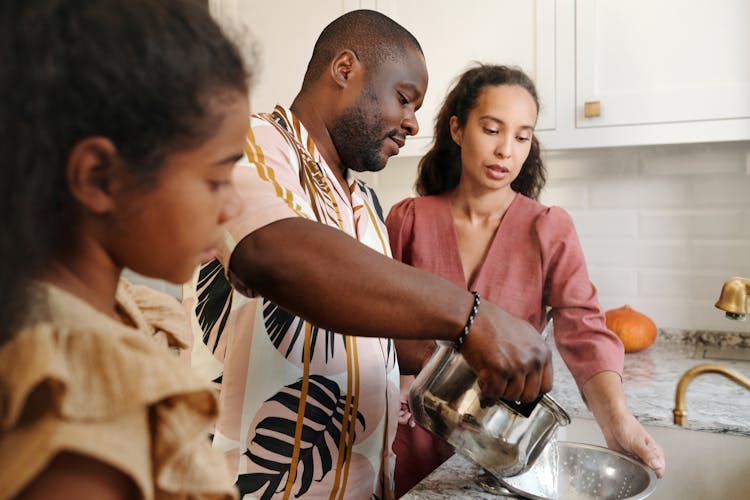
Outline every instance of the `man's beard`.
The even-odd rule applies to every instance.
[[[385,133],[384,120],[378,110],[378,98],[367,88],[356,104],[339,117],[330,130],[331,139],[338,153],[343,169],[349,169],[359,172],[369,171],[374,172],[380,171],[385,167],[387,159],[382,154],[383,141],[396,130]],[[367,110],[373,110],[368,114]]]

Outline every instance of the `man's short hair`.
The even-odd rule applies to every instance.
[[[401,60],[407,47],[412,47],[423,53],[419,42],[408,30],[384,14],[371,10],[362,9],[349,12],[332,21],[322,32],[315,44],[303,81],[302,90],[306,89],[319,79],[337,53],[346,49],[352,50],[363,63],[372,69],[389,60]]]

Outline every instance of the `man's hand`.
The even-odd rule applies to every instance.
[[[493,398],[499,397],[515,401],[531,401],[540,394],[551,391],[553,377],[551,353],[541,336],[530,324],[513,316],[487,301],[482,301],[476,320],[461,348],[461,353],[477,375],[479,386],[485,396]]]

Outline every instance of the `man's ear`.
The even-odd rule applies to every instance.
[[[68,187],[74,199],[94,214],[105,214],[111,211],[114,205],[112,194],[112,187],[119,169],[117,167],[118,159],[116,146],[108,139],[104,137],[95,136],[85,138],[74,145],[69,154],[66,170]]]
[[[330,67],[331,76],[336,84],[342,88],[347,86],[352,76],[361,70],[362,66],[356,54],[351,49],[345,49],[338,53],[331,62]]]

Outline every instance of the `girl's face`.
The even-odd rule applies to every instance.
[[[460,146],[462,167],[461,184],[468,183],[482,189],[510,189],[510,184],[515,180],[528,156],[530,151],[533,132],[537,117],[537,106],[533,97],[526,89],[517,85],[498,85],[485,87],[481,92],[474,107],[470,112],[464,127],[460,128],[457,117],[451,117],[451,133],[454,141]]]
[[[213,112],[222,118],[212,137],[193,149],[174,152],[166,158],[153,185],[143,188],[133,178],[131,184],[118,191],[111,217],[111,237],[108,248],[116,263],[143,275],[178,283],[186,282],[199,264],[213,258],[215,249],[223,237],[222,224],[240,211],[240,199],[232,183],[232,172],[235,164],[242,156],[249,125],[248,98],[239,94],[226,94],[223,99],[216,99]]]

